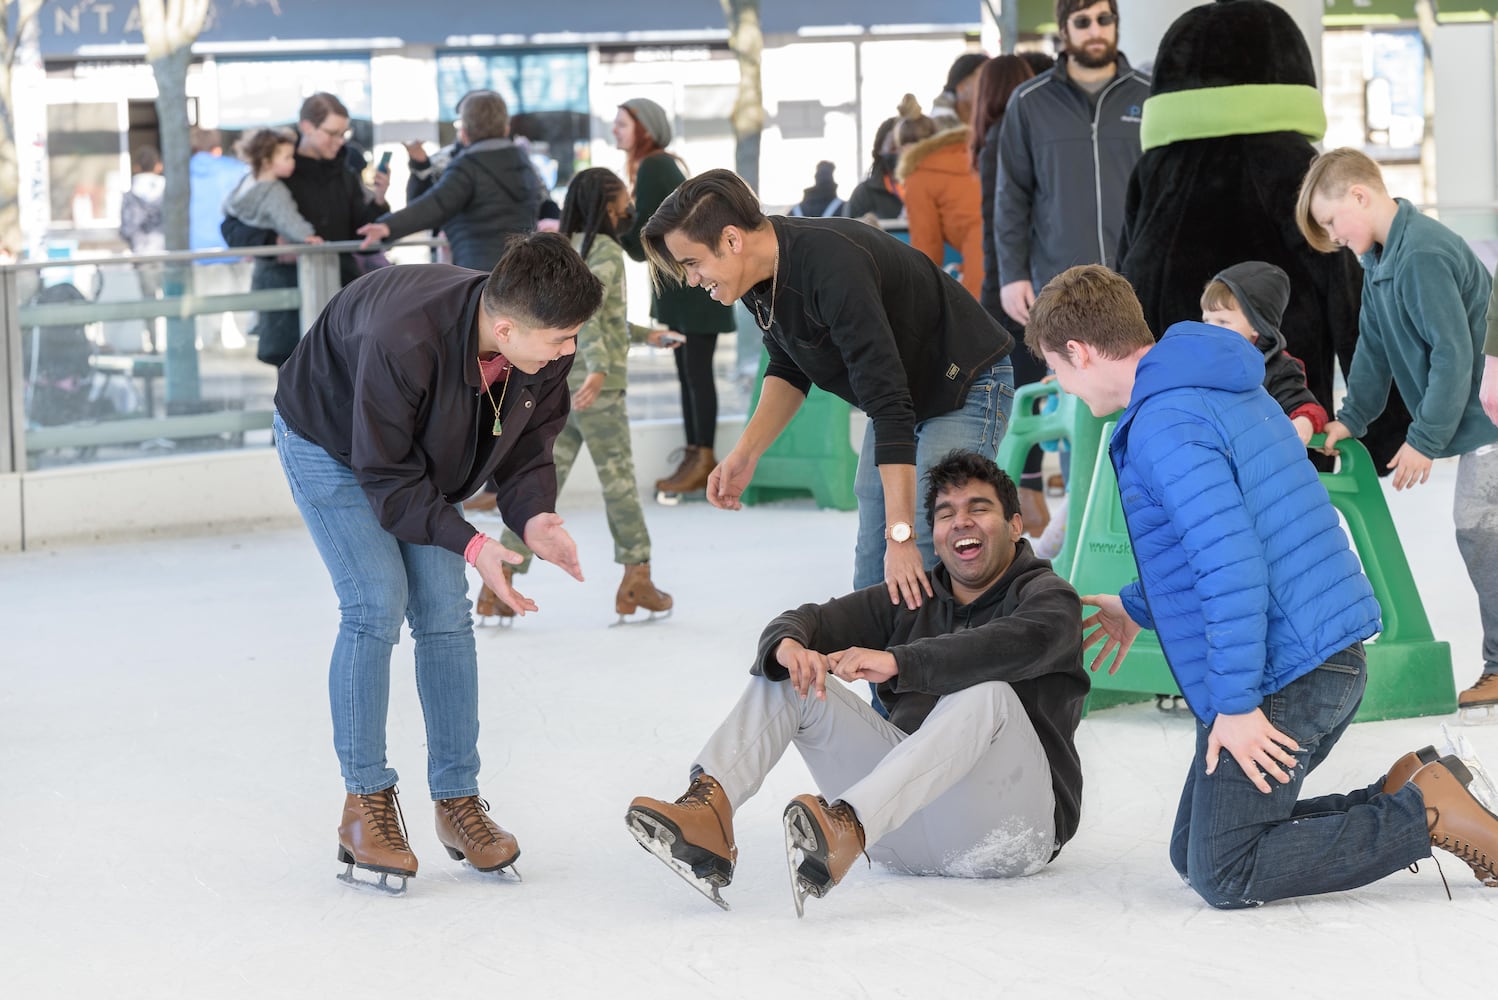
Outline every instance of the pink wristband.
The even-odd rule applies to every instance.
[[[476,562],[479,552],[488,540],[488,536],[481,532],[477,532],[473,537],[465,548],[463,555],[466,562],[470,565],[476,567]]]

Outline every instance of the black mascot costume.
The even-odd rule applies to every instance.
[[[1291,297],[1281,325],[1289,352],[1305,363],[1309,388],[1331,416],[1333,363],[1348,367],[1356,341],[1362,274],[1352,251],[1323,254],[1312,249],[1298,231],[1294,211],[1299,187],[1326,127],[1325,115],[1307,42],[1290,15],[1268,0],[1220,0],[1186,11],[1167,30],[1155,59],[1151,96],[1144,105],[1141,132],[1142,154],[1129,181],[1118,269],[1134,286],[1155,336],[1177,321],[1201,319],[1200,296],[1207,282],[1223,268],[1253,259],[1281,267],[1291,278]],[[1385,411],[1363,439],[1380,471],[1403,442],[1410,416],[1394,390]]]

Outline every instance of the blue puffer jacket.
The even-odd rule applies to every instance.
[[[1381,630],[1379,606],[1328,497],[1287,416],[1263,388],[1263,356],[1248,340],[1202,323],[1175,323],[1140,362],[1130,403],[1120,418],[1109,448],[1141,578],[1121,591],[1126,610],[1135,621],[1157,632],[1168,663],[1195,716],[1209,725],[1218,713],[1239,714],[1256,709],[1264,698],[1320,665],[1329,655]]]

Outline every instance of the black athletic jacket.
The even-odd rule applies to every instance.
[[[763,340],[770,356],[766,375],[781,378],[805,394],[813,383],[865,411],[874,425],[876,464],[916,464],[915,425],[921,421],[960,409],[975,377],[1009,355],[1014,342],[963,286],[910,245],[858,220],[836,218],[810,219],[771,217],[779,244],[778,279],[759,283],[744,296],[745,305],[768,314],[774,285],[774,319]]]
[[[494,386],[494,399],[501,402],[503,435],[493,436],[494,411],[482,386],[477,359],[479,301],[488,274],[445,264],[419,264],[381,268],[351,283],[336,294],[280,370],[274,405],[289,427],[352,469],[382,526],[404,542],[437,545],[461,554],[476,532],[453,506],[492,479],[506,523],[519,533],[534,514],[554,511],[557,489],[551,446],[571,411],[567,382],[572,356],[547,365],[534,376],[512,367],[506,392]]]

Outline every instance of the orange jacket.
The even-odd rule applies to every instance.
[[[980,178],[970,165],[968,145],[969,128],[961,126],[934,135],[906,149],[901,155],[897,173],[903,184],[911,244],[940,266],[944,258],[944,243],[953,246],[961,255],[961,282],[976,299],[980,296],[983,277],[983,228]]]

